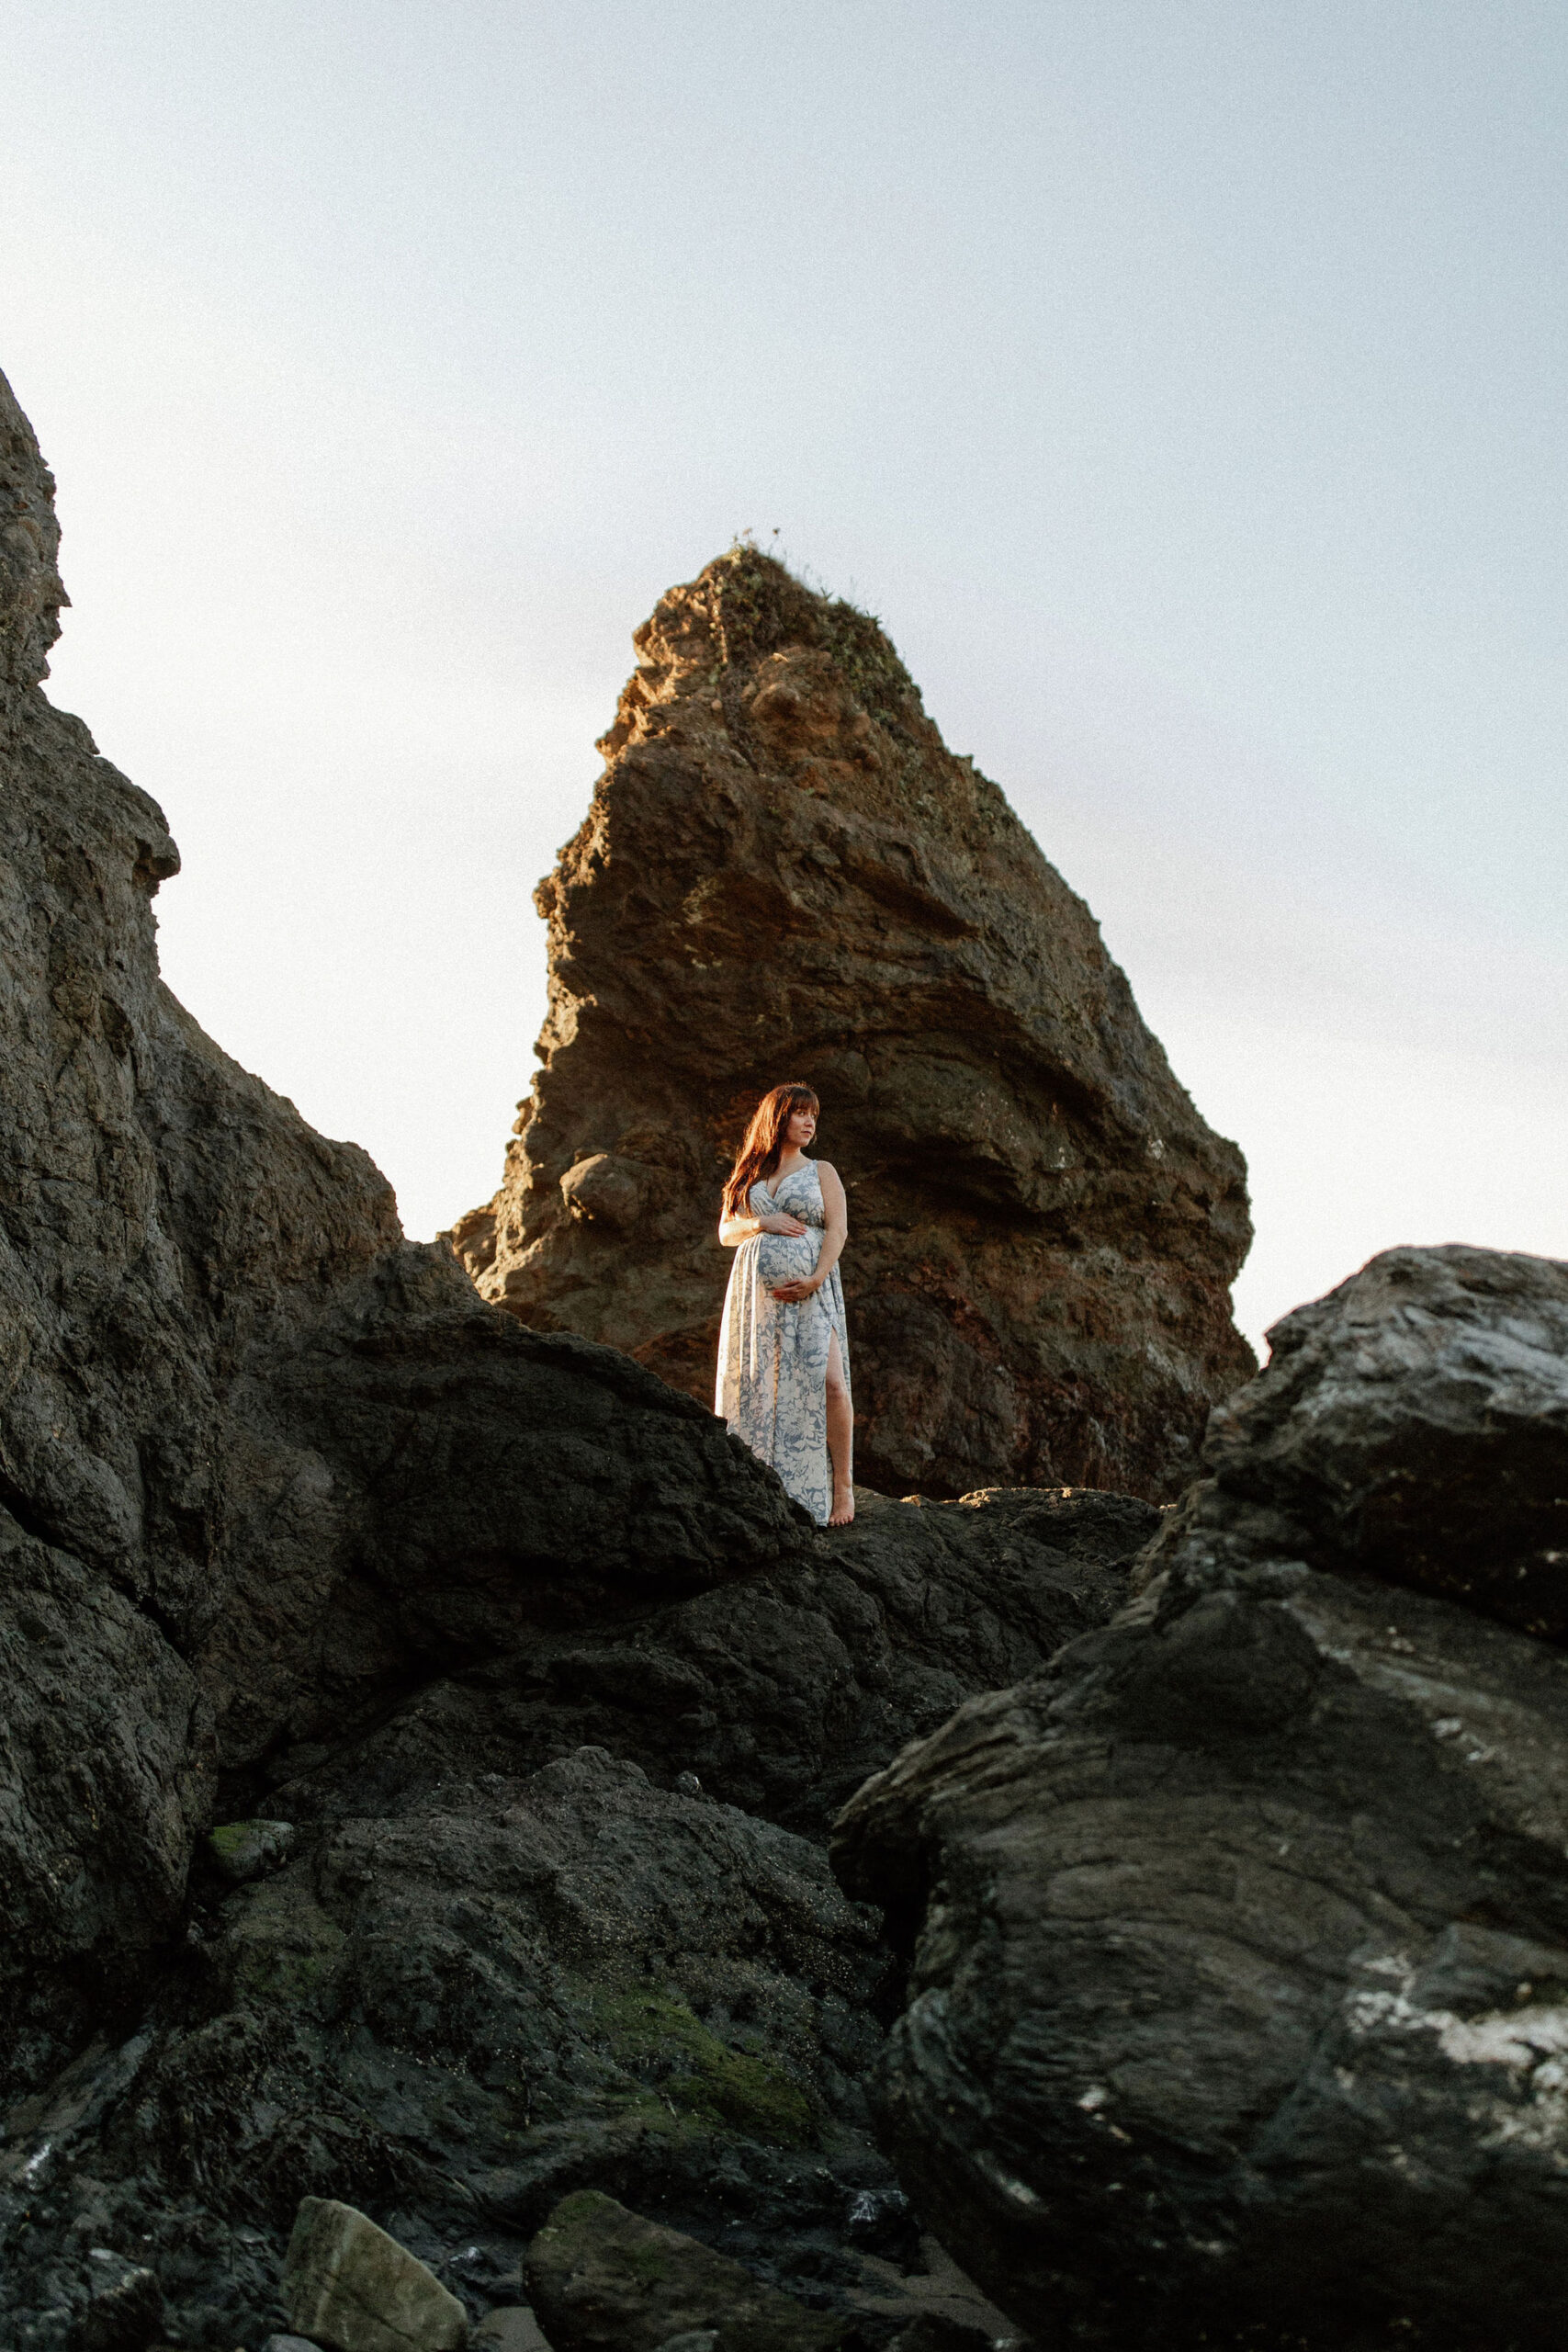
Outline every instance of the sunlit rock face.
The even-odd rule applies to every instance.
[[[991,1483],[1089,1483],[1164,1498],[1190,1476],[1209,1409],[1254,1368],[1230,1317],[1229,1287],[1251,1238],[1241,1153],[1208,1128],[1171,1071],[1086,907],[1049,864],[994,785],[946,748],[891,645],[872,618],[807,591],[773,560],[742,546],[666,595],[635,639],[640,664],[624,692],[590,813],[536,899],[549,924],[550,1008],[499,1193],[456,1227],[455,1241],[482,1294],[537,1328],[572,1329],[623,1348],[693,1395],[709,1396],[727,1258],[715,1240],[719,1185],[750,1107],[772,1084],[804,1079],[822,1096],[819,1149],[846,1179],[852,1227],[844,1270],[851,1315],[860,1474],[872,1485],[951,1496]]]

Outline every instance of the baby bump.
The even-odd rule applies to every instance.
[[[823,1236],[820,1228],[808,1228],[803,1235],[793,1237],[764,1232],[758,1239],[758,1268],[760,1279],[770,1290],[790,1282],[809,1277],[815,1271]]]

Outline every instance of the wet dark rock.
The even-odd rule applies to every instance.
[[[1495,1492],[1496,1562],[1517,1564],[1553,1482],[1551,1321],[1568,1269],[1474,1251],[1396,1252],[1284,1328],[1281,1359],[1218,1421],[1212,1453],[1217,1477],[1167,1524],[1142,1600],[1015,1689],[976,1699],[857,1793],[839,1825],[837,1863],[848,1891],[882,1907],[909,1962],[908,2000],[879,2065],[874,2097],[885,2143],[919,2211],[942,2217],[976,2276],[1007,2309],[1049,2339],[1142,2348],[1241,2342],[1340,2352],[1404,2336],[1431,2347],[1546,2346],[1560,2333],[1568,2136],[1568,1660],[1557,1647],[1437,1595],[1453,1589],[1495,1606],[1479,1533],[1483,1481]]]
[[[527,2278],[555,2352],[660,2352],[673,2339],[705,2334],[715,2352],[847,2352],[866,2341],[853,2324],[809,2312],[793,2300],[762,2288],[748,2271],[686,2235],[648,2221],[610,2198],[588,2190],[566,2199],[554,2210],[529,2247]]]

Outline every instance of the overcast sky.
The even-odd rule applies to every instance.
[[[1568,356],[1568,11],[1526,0],[818,0],[303,5],[0,5],[0,357],[58,475],[72,611],[51,690],[167,811],[186,866],[158,900],[166,976],[205,1026],[329,1133],[363,1141],[395,1182],[409,1231],[427,1236],[492,1191],[543,1010],[544,940],[530,892],[583,813],[637,623],[743,529],[883,618],[950,741],[993,775],[1091,907],[1198,1106],[1250,1159],[1258,1237],[1236,1304],[1250,1334],[1393,1242],[1458,1238],[1568,1256],[1564,358]]]

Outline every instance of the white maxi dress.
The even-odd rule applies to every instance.
[[[808,1300],[786,1304],[774,1297],[772,1286],[814,1274],[825,1235],[826,1213],[817,1165],[808,1160],[786,1176],[753,1185],[748,1200],[752,1216],[789,1214],[808,1228],[798,1238],[764,1232],[738,1245],[728,1283],[720,1331],[715,1409],[730,1430],[775,1470],[787,1491],[822,1524],[829,1518],[832,1487],[826,1423],[826,1380],[831,1340],[837,1335],[846,1385],[849,1380],[849,1350],[843,1295],[838,1264]]]

